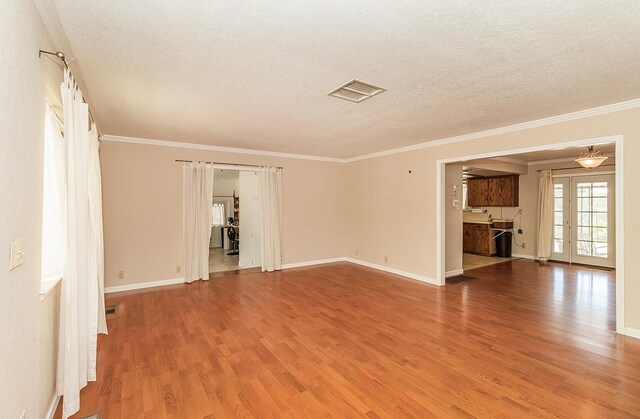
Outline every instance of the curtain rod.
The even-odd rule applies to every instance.
[[[64,65],[65,69],[66,69],[72,74],[66,61],[66,56],[62,51],[52,52],[47,51],[43,50],[39,50],[39,58],[44,54],[54,56],[61,60]],[[96,130],[98,131],[98,137],[102,136],[101,135],[100,131],[97,126],[96,120],[92,114],[89,106],[87,107],[89,116],[92,121],[96,126]],[[83,96],[83,102],[88,105],[86,101]]]
[[[576,167],[571,167],[555,169],[543,169],[537,170],[537,172],[541,172],[543,170],[559,171],[562,170],[573,170],[584,169],[582,166],[578,166]],[[606,167],[615,166],[615,164],[603,164],[599,166],[597,167]],[[586,170],[588,170],[588,172],[593,172],[589,169],[585,169]]]
[[[204,161],[201,163],[206,163],[210,164],[219,165],[236,166],[251,167],[257,168],[262,166],[257,165],[245,164],[230,163],[222,162],[218,162]],[[176,159],[175,162],[189,163],[193,163],[193,161],[191,160]],[[276,166],[277,169],[282,169],[284,168],[280,166]]]

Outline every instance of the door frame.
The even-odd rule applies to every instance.
[[[624,244],[624,183],[623,148],[624,136],[620,134],[570,141],[566,141],[536,146],[516,148],[471,155],[453,157],[436,160],[436,249],[437,253],[436,266],[436,285],[445,286],[445,248],[444,219],[446,199],[444,195],[445,189],[445,164],[475,159],[507,156],[515,154],[537,151],[542,151],[556,148],[586,146],[606,142],[615,142],[615,182],[616,186],[615,205],[615,214],[616,224],[615,229],[616,259],[616,333],[625,334],[624,307],[624,287],[625,281],[624,262],[626,250]]]
[[[617,244],[615,236],[616,232],[616,211],[608,211],[609,220],[609,224],[613,224],[612,232],[614,235],[613,240],[609,242],[612,248],[609,251],[613,253],[613,257],[604,258],[605,263],[590,263],[581,256],[574,252],[578,241],[577,237],[578,233],[577,210],[574,206],[577,201],[577,191],[575,188],[575,179],[581,179],[596,178],[591,180],[596,181],[605,177],[609,179],[613,178],[613,189],[612,187],[613,200],[609,195],[607,198],[607,206],[616,205],[616,188],[614,172],[597,172],[588,174],[573,174],[569,175],[570,187],[570,199],[572,203],[570,206],[571,237],[570,258],[571,263],[585,264],[595,266],[611,268],[615,268],[617,248]]]

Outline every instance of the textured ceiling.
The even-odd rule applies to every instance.
[[[91,1],[53,0],[76,61],[91,92],[92,104],[103,134],[107,134],[336,157],[349,157],[474,132],[628,100],[640,97],[640,1],[632,0],[533,1],[529,0],[480,1],[475,0],[343,1],[332,0],[230,1],[190,0]],[[353,103],[327,96],[328,92],[355,77],[389,90],[363,103]]]

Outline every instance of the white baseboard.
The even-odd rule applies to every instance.
[[[48,409],[44,417],[44,419],[53,419],[59,402],[60,401],[60,397],[55,394],[51,401]]]
[[[112,293],[133,290],[155,287],[170,285],[185,283],[185,278],[175,278],[173,279],[169,279],[139,283],[130,284],[118,286],[105,287],[105,294]]]
[[[341,262],[345,261],[345,257],[339,257],[337,258],[333,258],[316,260],[310,261],[293,263],[283,264],[281,269],[287,269],[301,267],[330,263]]]
[[[624,333],[627,337],[628,336],[635,338],[640,339],[640,330],[627,327],[625,327],[624,329]]]
[[[282,265],[282,269],[286,269],[309,266],[331,263],[342,262],[348,262],[391,273],[403,276],[423,282],[436,285],[436,280],[428,277],[372,263],[352,258],[339,257],[335,258],[323,259],[303,262],[291,263]],[[184,278],[176,278],[163,280],[137,283],[117,286],[105,287],[105,294],[111,293],[142,289],[162,286],[179,284],[184,283]],[[463,272],[460,269],[460,274]],[[456,271],[451,271],[455,273]]]
[[[445,272],[445,278],[449,278],[455,276],[461,275],[465,272],[464,271],[463,269],[456,269],[458,270],[454,270]]]
[[[512,253],[512,257],[528,259],[533,260],[534,258],[535,257],[531,255],[521,254]]]
[[[408,272],[399,270],[394,268],[384,266],[360,260],[346,257],[348,258],[344,258],[345,261],[356,264],[383,271],[406,277],[416,280],[434,285],[437,285],[437,281],[434,279],[429,277]]]

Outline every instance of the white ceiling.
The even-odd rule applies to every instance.
[[[324,0],[236,1],[185,0],[93,1],[53,0],[76,62],[91,92],[92,106],[104,134],[201,143],[205,144],[345,158],[581,110],[640,97],[640,3],[636,0],[531,1],[527,0],[479,1],[475,0],[437,1]],[[362,103],[353,103],[331,97],[326,94],[354,77],[388,90]]]

